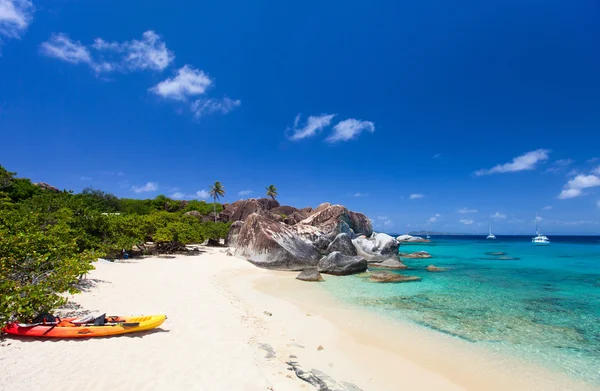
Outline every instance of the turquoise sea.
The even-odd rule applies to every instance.
[[[376,284],[358,276],[330,280],[325,287],[337,297],[352,304],[367,307],[390,317],[418,324],[475,344],[483,344],[491,349],[518,357],[600,387],[600,237],[550,237],[552,245],[541,247],[532,245],[530,236],[498,237],[495,241],[473,236],[432,236],[432,243],[401,246],[400,252],[429,251],[433,259],[408,259],[404,261],[411,269],[398,273],[423,277],[421,282],[397,284]],[[449,269],[444,272],[433,273],[423,270],[429,264]]]

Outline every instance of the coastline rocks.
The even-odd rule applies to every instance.
[[[421,281],[421,278],[416,276],[408,276],[395,273],[387,272],[376,272],[372,273],[369,279],[373,282],[384,283],[397,283],[406,282]]]
[[[431,241],[429,240],[421,237],[409,235],[405,234],[407,235],[401,235],[396,238],[397,241],[403,243],[401,242],[420,243],[428,243]]]
[[[357,251],[358,255],[362,256],[371,262],[376,262],[380,263],[390,259],[398,259],[398,253],[399,243],[392,237],[386,234],[378,233],[369,238],[361,237],[356,238],[352,242]]]
[[[322,273],[337,275],[348,275],[363,272],[367,270],[368,264],[366,260],[359,256],[348,256],[344,255],[339,252],[332,252],[332,253],[322,258],[317,265],[317,270]]]
[[[237,240],[239,233],[241,229],[244,225],[244,222],[240,221],[235,221],[230,227],[227,236],[225,240],[225,246],[232,247],[237,247]]]
[[[283,220],[285,224],[290,225],[294,225],[304,219],[304,218],[305,217],[298,212],[296,211],[289,215]]]
[[[277,270],[299,271],[316,266],[319,261],[319,254],[316,249],[301,238],[288,226],[269,219],[258,214],[250,214],[241,228],[237,237],[237,243],[236,255],[245,257],[252,263],[260,267]]]
[[[321,275],[318,270],[314,268],[309,268],[311,269],[306,269],[301,272],[296,278],[296,279],[304,281],[314,282],[323,281],[323,279]]]
[[[428,252],[424,251],[417,251],[417,252],[406,254],[400,254],[401,259],[402,258],[415,259],[419,259],[432,258],[432,257]]]
[[[430,265],[425,269],[429,272],[441,272],[447,270],[444,268],[440,268],[434,265]]]
[[[332,239],[340,233],[347,233],[353,236],[362,234],[367,235],[371,235],[372,231],[372,225],[370,220],[363,214],[349,211],[344,206],[338,205],[332,205],[326,203],[320,205],[311,215],[298,223],[304,225],[316,227],[324,234]]]
[[[335,252],[335,251],[339,252],[343,255],[352,256],[356,256],[357,254],[356,248],[354,246],[350,237],[347,233],[341,233],[336,236],[334,240],[331,242],[327,248],[327,252]]]
[[[254,199],[242,200],[229,204],[224,204],[224,210],[219,215],[219,219],[224,222],[244,221],[250,214],[256,213],[262,215],[270,216],[270,211],[275,208],[280,207],[279,203],[274,200],[266,198],[259,199]]]
[[[370,264],[370,267],[378,268],[395,269],[401,270],[402,269],[407,269],[408,267],[403,263],[397,259],[389,259],[379,263],[374,263]]]

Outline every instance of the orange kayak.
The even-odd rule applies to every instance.
[[[79,338],[102,337],[138,332],[153,329],[161,325],[166,319],[166,315],[150,315],[146,316],[135,316],[125,317],[115,316],[106,318],[106,323],[102,325],[84,324],[78,323],[78,318],[61,318],[59,322],[47,324],[35,324],[31,325],[27,324],[10,323],[2,331],[8,334],[12,335],[45,338]]]

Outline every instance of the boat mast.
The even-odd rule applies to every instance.
[[[539,235],[538,220],[538,215],[536,212],[536,220],[535,218],[536,224],[536,235],[540,236]]]

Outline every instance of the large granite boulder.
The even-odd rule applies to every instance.
[[[317,270],[322,273],[337,275],[346,275],[364,272],[367,270],[368,264],[366,260],[359,256],[346,256],[338,252],[334,252],[320,259],[317,265]]]
[[[357,251],[358,255],[365,257],[370,262],[383,262],[386,260],[398,260],[398,253],[399,243],[392,237],[386,234],[378,233],[369,238],[363,237],[358,237],[352,241]]]
[[[202,219],[203,215],[198,211],[194,210],[192,210],[185,213],[183,214],[187,216],[192,216],[198,218],[198,219]]]
[[[370,235],[372,232],[372,226],[370,220],[360,213],[351,212],[343,206],[339,205],[332,205],[326,203],[320,205],[310,216],[298,223],[299,224],[311,226],[319,228],[319,230],[332,239],[341,233],[347,233],[351,235]]]
[[[404,282],[421,281],[421,278],[416,276],[407,276],[395,273],[389,272],[376,272],[371,274],[370,281],[374,282],[383,283],[397,283]]]
[[[262,215],[271,217],[270,211],[280,206],[278,202],[274,200],[266,198],[262,198],[260,199],[254,199],[242,200],[229,204],[224,204],[224,210],[219,215],[220,220],[226,222],[244,221],[250,214],[256,213]]]
[[[294,207],[290,206],[280,206],[270,209],[271,213],[288,216],[298,211],[298,209]]]
[[[296,224],[305,218],[304,216],[297,211],[296,211],[284,218],[284,223],[290,225],[294,225]]]
[[[230,227],[227,236],[225,240],[225,246],[232,247],[237,247],[237,239],[239,234],[241,230],[244,225],[244,222],[240,221],[235,221]]]
[[[431,241],[429,240],[421,237],[404,234],[406,235],[401,235],[396,238],[397,241],[401,243],[428,243]]]
[[[323,281],[323,279],[321,275],[317,269],[315,268],[309,268],[311,269],[306,269],[301,272],[296,278],[296,279],[304,281],[309,281],[314,282]]]
[[[33,184],[41,189],[54,192],[59,192],[61,191],[57,188],[47,183],[43,182],[38,182]]]
[[[371,262],[370,267],[378,268],[391,269],[399,269],[397,270],[407,269],[408,267],[398,259],[388,259],[384,261],[377,263],[372,263]]]
[[[302,270],[316,266],[319,261],[319,254],[315,248],[297,235],[289,226],[277,222],[258,214],[251,214],[245,221],[237,237],[237,244],[236,255],[245,257],[252,263],[261,267],[278,270]]]
[[[327,248],[327,252],[333,252],[337,251],[344,255],[351,256],[356,256],[357,254],[356,248],[353,245],[351,237],[346,233],[341,233],[336,236],[334,240],[331,242]]]
[[[417,252],[405,254],[400,254],[400,257],[410,259],[419,259],[432,258],[432,257],[428,252],[424,251],[417,251]]]

